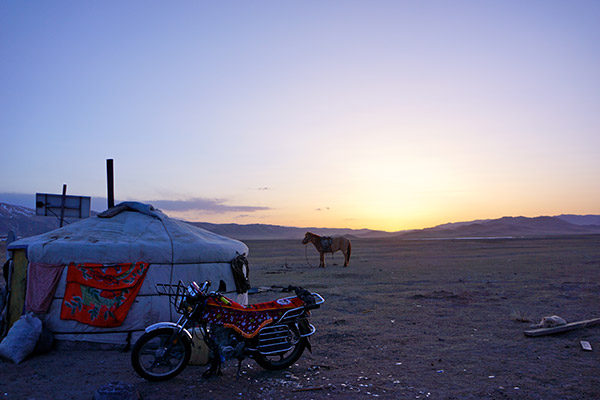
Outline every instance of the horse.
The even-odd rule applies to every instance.
[[[307,231],[303,240],[302,239],[302,244],[312,243],[320,254],[320,265],[318,266],[325,268],[324,255],[326,253],[333,253],[341,250],[345,258],[344,267],[348,267],[351,253],[351,243],[347,238],[338,236],[336,237],[322,237]]]

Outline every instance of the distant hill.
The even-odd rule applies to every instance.
[[[564,221],[571,223],[571,224],[588,226],[591,225],[600,225],[600,215],[581,215],[564,214],[556,217]]]
[[[359,230],[349,229],[317,228],[303,228],[261,224],[250,224],[246,225],[234,224],[218,224],[199,222],[187,222],[190,224],[224,236],[240,240],[263,239],[301,239],[307,230],[322,235],[345,235],[357,237],[387,237],[392,236],[396,233],[364,229]],[[35,210],[25,207],[0,202],[0,237],[6,236],[10,230],[14,230],[19,237],[27,237],[37,235],[58,228],[60,223],[56,218],[35,216]],[[67,220],[71,223],[77,220]]]
[[[18,237],[26,237],[33,236],[59,228],[60,224],[59,219],[54,217],[35,216],[35,209],[0,202],[0,237],[5,237],[10,230],[14,230]],[[64,225],[78,221],[79,219],[65,218]],[[96,214],[94,211],[92,215]]]
[[[276,225],[258,224],[250,224],[246,225],[234,224],[216,224],[200,222],[188,222],[190,224],[223,236],[234,238],[239,240],[282,239],[299,239],[303,238],[306,232],[310,231],[317,234],[325,236],[332,236],[336,235],[345,236],[350,236],[362,238],[377,238],[394,236],[396,233],[363,229],[358,230],[352,229],[319,228],[313,227],[306,228],[290,227]]]
[[[201,222],[187,222],[193,225],[221,235],[241,240],[301,239],[307,231],[326,236],[341,235],[356,238],[389,238],[410,239],[520,237],[563,235],[600,234],[600,215],[560,215],[555,217],[545,216],[532,218],[522,217],[505,217],[493,220],[481,220],[443,224],[435,227],[418,230],[391,232],[363,229],[339,229],[310,227],[306,228],[261,224],[216,224]],[[58,228],[60,224],[56,218],[35,216],[35,210],[28,208],[0,202],[0,237],[6,236],[10,230],[14,230],[19,237],[27,237],[43,233]]]
[[[19,237],[26,237],[35,235],[55,229],[59,227],[59,223],[57,219],[36,216],[34,210],[29,208],[4,203],[0,203],[0,237],[6,236],[10,230],[14,230]]]
[[[521,217],[505,217],[493,220],[484,220],[454,224],[446,224],[431,228],[399,234],[398,237],[403,238],[470,238],[493,237],[521,237],[567,235],[592,234],[596,234],[600,233],[600,224],[597,225],[593,224],[586,225],[570,223],[559,217],[542,216],[533,218]],[[585,221],[594,221],[590,218]]]

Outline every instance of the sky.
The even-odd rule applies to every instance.
[[[257,223],[304,227],[365,228],[392,231],[423,228],[444,223],[503,217],[569,214],[600,214],[600,8],[599,1],[425,1],[139,1],[0,1],[0,201],[34,207],[34,193],[61,193],[64,183],[70,195],[92,196],[95,211],[107,209],[106,159],[114,159],[115,200],[151,203],[169,215],[192,221],[247,224]]]

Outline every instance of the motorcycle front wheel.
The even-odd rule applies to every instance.
[[[175,330],[168,328],[159,329],[143,334],[134,345],[131,357],[132,365],[137,374],[146,379],[152,381],[160,381],[170,379],[179,374],[188,365],[191,355],[191,345],[189,340],[183,336],[175,336]]]
[[[285,352],[266,355],[262,354],[256,354],[254,357],[255,361],[262,367],[268,370],[279,370],[284,369],[294,364],[301,356],[306,346],[307,338],[300,338],[291,349]]]

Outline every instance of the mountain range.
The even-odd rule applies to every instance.
[[[389,232],[366,229],[341,229],[308,227],[304,228],[262,224],[215,224],[203,222],[187,222],[193,225],[221,235],[241,240],[301,239],[307,231],[326,236],[341,235],[357,238],[437,239],[454,238],[489,238],[532,237],[563,235],[600,234],[600,215],[580,215],[564,214],[559,216],[521,217],[505,217],[497,219],[450,223],[424,229]],[[0,202],[0,237],[6,236],[10,230],[14,230],[19,237],[27,237],[43,233],[58,228],[60,222],[55,218],[36,216],[34,209]],[[71,224],[75,220],[68,220]]]

